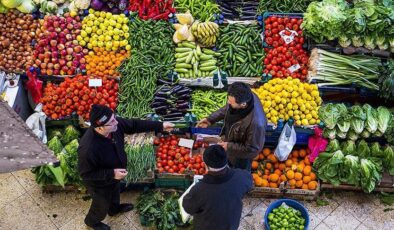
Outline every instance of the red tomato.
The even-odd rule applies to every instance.
[[[174,164],[175,163],[171,160],[168,161],[168,166],[172,167]]]

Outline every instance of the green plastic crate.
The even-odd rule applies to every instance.
[[[185,177],[183,178],[156,178],[155,182],[155,186],[158,188],[172,188],[186,190],[192,183],[192,182],[191,178]]]

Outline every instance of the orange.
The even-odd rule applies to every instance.
[[[302,159],[303,158],[307,155],[307,153],[305,149],[300,149],[299,151],[299,155]]]
[[[302,189],[306,189],[307,191],[308,187],[308,184],[303,184],[302,187]]]
[[[299,163],[301,164],[298,164],[297,169],[298,172],[303,172],[305,165],[303,163]]]
[[[278,169],[275,169],[274,173],[278,175],[278,176],[282,175],[282,171]]]
[[[269,183],[267,179],[262,179],[262,187],[268,187],[269,185]]]
[[[263,155],[266,156],[270,155],[271,151],[269,148],[264,148],[263,151]]]
[[[305,176],[303,177],[303,181],[306,185],[307,184],[311,181],[311,177],[309,176]]]
[[[258,177],[259,175],[261,177],[263,174],[264,173],[260,170],[257,170]]]
[[[266,162],[265,168],[268,169],[272,169],[273,167],[273,165],[272,164],[268,162],[267,164]]]
[[[255,170],[258,168],[259,164],[257,161],[253,161],[251,167],[254,171]]]
[[[255,184],[256,186],[261,187],[263,183],[263,179],[259,177],[257,179],[256,177]]]
[[[269,187],[274,188],[278,188],[278,185],[275,183],[269,183]]]
[[[265,175],[269,175],[270,174],[270,170],[266,169],[265,168],[264,173]]]
[[[311,170],[312,170],[311,166],[307,165],[308,166],[305,166],[303,170],[303,174],[309,176],[311,174]]]
[[[292,153],[293,157],[298,158],[299,156],[299,151],[297,150],[293,150]]]
[[[269,181],[273,182],[277,182],[279,180],[279,176],[276,174],[271,174],[269,177]]]
[[[265,156],[261,153],[259,155],[259,160],[263,160]]]
[[[296,186],[297,188],[301,188],[303,185],[303,181],[301,180],[297,181],[296,182]]]
[[[286,168],[286,166],[284,163],[280,163],[279,166],[279,170],[283,170],[282,171]]]
[[[288,170],[286,173],[286,175],[287,179],[291,180],[292,178],[293,180],[295,175],[293,170]]]
[[[308,184],[308,189],[311,190],[316,190],[317,189],[317,185],[318,185],[316,181],[310,181]]]
[[[302,175],[300,172],[296,172],[294,175],[294,179],[298,181],[301,181],[303,176]]]
[[[311,174],[309,175],[311,178],[311,180],[316,180],[317,178],[315,173],[311,172]]]
[[[270,154],[267,158],[270,162],[274,163],[278,162],[278,160],[274,154]]]
[[[296,188],[295,185],[290,186],[291,189],[295,189]]]
[[[281,175],[280,177],[280,181],[283,182],[287,181],[287,179],[285,175]]]
[[[263,175],[263,177],[261,178],[268,180],[269,176],[267,175]]]
[[[253,180],[255,181],[257,177],[258,179],[259,175],[256,173],[252,173]]]
[[[289,179],[289,183],[291,186],[295,186],[296,184],[296,180],[295,179],[291,179],[290,181]]]
[[[305,157],[304,161],[305,165],[311,165],[311,163],[308,156],[306,157]]]
[[[292,160],[293,164],[297,164],[298,162],[298,158],[293,157],[291,160]]]
[[[289,159],[285,161],[285,165],[288,167],[290,167],[292,164],[293,163],[291,159]]]
[[[277,169],[279,168],[279,163],[278,162],[274,164],[274,168]]]

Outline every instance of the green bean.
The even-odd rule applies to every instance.
[[[177,12],[184,13],[189,9],[194,18],[203,21],[210,21],[213,17],[214,14],[216,14],[220,13],[220,9],[219,7],[214,0],[175,0],[175,7],[177,11]]]

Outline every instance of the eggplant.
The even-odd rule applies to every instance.
[[[150,106],[152,107],[150,108],[155,108],[163,106],[170,106],[170,104],[162,102],[154,102],[156,101],[152,102]]]
[[[176,94],[178,97],[183,96],[187,94],[190,94],[191,93],[191,89],[187,88],[186,88],[182,90],[177,92]]]
[[[184,104],[179,104],[175,107],[180,110],[185,109],[190,109],[189,104],[190,103],[182,103]]]
[[[165,85],[172,84],[172,82],[164,80],[165,79],[157,79],[157,84],[161,84]]]
[[[168,99],[171,93],[171,91],[166,92],[160,91],[158,92],[157,92],[153,95],[156,97],[154,98],[159,97],[163,98]]]
[[[175,112],[162,116],[165,118],[170,118],[181,117],[181,118],[185,115],[181,112]]]
[[[165,102],[171,104],[172,104],[172,101],[170,100],[168,100],[168,98],[161,97],[159,96],[155,96],[153,100],[153,101],[158,102]]]
[[[167,106],[161,106],[157,107],[153,107],[152,109],[156,111],[165,110],[167,110],[171,107]]]

